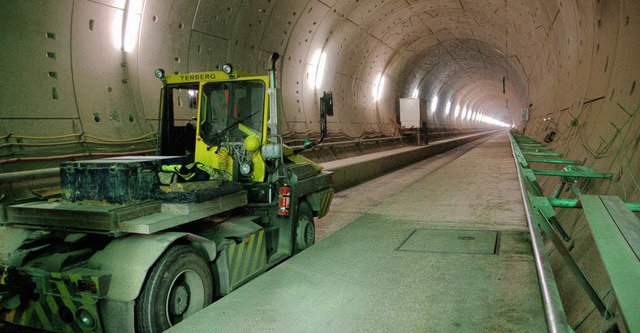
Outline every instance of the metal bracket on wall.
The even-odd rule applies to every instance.
[[[542,187],[538,184],[536,176],[555,176],[560,177],[561,183],[551,196],[551,198],[558,199],[565,188],[571,189],[575,194],[580,195],[588,185],[591,179],[614,179],[613,173],[603,173],[597,172],[593,169],[582,166],[582,162],[574,160],[552,158],[526,157],[525,155],[539,156],[562,157],[563,153],[552,152],[553,148],[549,147],[544,144],[527,137],[513,134],[511,138],[514,149],[514,153],[521,167],[525,182],[529,190],[534,196],[545,197]],[[571,238],[561,225],[555,216],[550,216],[549,220],[554,229],[562,238],[567,243]],[[532,169],[528,162],[542,163],[546,163],[554,165],[560,165],[567,164],[562,170],[548,170]],[[535,149],[535,151],[524,151],[520,148]]]
[[[554,152],[545,152],[527,151],[522,151],[522,154],[526,155],[537,156],[544,156],[563,157],[564,155],[565,154]]]
[[[512,140],[513,153],[516,159],[521,181],[527,189],[525,196],[527,217],[535,225],[542,229],[599,312],[605,318],[613,317],[613,312],[608,309],[588,278],[572,257],[568,248],[559,236],[568,241],[569,237],[563,229],[556,216],[555,208],[581,208],[584,212],[594,240],[607,271],[618,305],[621,316],[630,331],[640,331],[640,291],[637,287],[637,282],[640,278],[640,220],[632,212],[640,212],[640,203],[625,203],[620,198],[612,196],[584,195],[590,181],[594,179],[605,179],[616,181],[617,176],[611,173],[603,173],[581,165],[585,162],[566,159],[529,157],[523,155],[552,156],[559,156],[563,154],[546,151],[542,144],[523,136],[513,135]],[[546,197],[537,181],[536,176],[558,176],[561,181],[551,196]],[[530,168],[529,162],[564,165],[563,170],[535,170]],[[579,199],[559,198],[565,189],[573,192]],[[536,152],[522,152],[520,146],[527,149],[536,149]]]
[[[537,158],[531,157],[533,158],[526,158],[526,162],[537,163],[560,164],[567,165],[580,165],[583,163],[580,161],[575,160],[559,159],[553,159]]]
[[[545,197],[530,196],[529,199],[534,209],[534,219],[554,245],[554,246],[578,281],[581,286],[587,294],[590,299],[604,318],[609,318],[611,315],[603,301],[596,291],[586,275],[573,259],[569,251],[561,240],[557,235],[553,225],[550,221],[555,218],[555,212],[549,200]]]

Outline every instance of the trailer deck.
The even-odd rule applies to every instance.
[[[149,234],[168,229],[206,217],[247,205],[247,191],[242,191],[225,195],[199,203],[168,203],[155,200],[128,205],[94,204],[84,204],[64,202],[35,201],[4,207],[6,217],[0,224],[4,226],[15,226],[31,228],[45,228],[49,226],[84,232],[95,232],[119,235],[130,233],[139,234]]]

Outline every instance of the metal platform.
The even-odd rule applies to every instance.
[[[416,332],[493,332],[516,331],[541,332],[546,330],[545,316],[521,198],[519,184],[507,134],[501,132],[486,142],[418,181],[403,191],[363,214],[352,223],[174,327],[170,332]]]
[[[209,216],[247,205],[247,191],[242,191],[235,193],[229,194],[199,203],[168,203],[157,201],[150,201],[131,205],[85,204],[62,202],[37,201],[13,205],[5,207],[6,220],[1,221],[0,225],[9,226],[36,227],[41,228],[54,225],[58,228],[88,232],[96,232],[116,234],[132,233],[143,234],[149,234],[174,227]]]

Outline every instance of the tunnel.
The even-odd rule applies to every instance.
[[[598,170],[615,174],[616,182],[593,180],[589,185],[589,192],[619,196],[625,201],[640,201],[639,186],[640,101],[635,90],[640,71],[636,55],[640,52],[640,2],[633,0],[168,0],[17,0],[3,2],[0,14],[0,63],[6,72],[0,82],[0,172],[0,203],[29,196],[29,187],[46,186],[56,178],[58,165],[62,161],[110,156],[154,154],[158,138],[161,81],[153,75],[159,67],[169,75],[221,70],[226,63],[238,70],[266,76],[273,52],[279,53],[277,85],[281,90],[283,140],[295,144],[320,135],[320,97],[330,90],[333,94],[335,115],[328,120],[328,142],[358,142],[364,140],[392,140],[401,136],[401,100],[409,98],[419,101],[427,132],[449,137],[495,130],[514,131],[543,142],[571,159]],[[602,320],[558,253],[551,251],[550,258],[569,323],[577,330],[590,331]],[[563,226],[575,237],[571,253],[602,295],[609,292],[606,275],[579,211],[560,212],[564,220],[574,221]],[[541,187],[552,192],[557,182],[544,178]],[[185,123],[197,115],[186,112],[175,121]]]

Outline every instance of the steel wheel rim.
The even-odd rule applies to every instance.
[[[184,319],[196,313],[204,307],[204,294],[205,288],[203,279],[194,270],[186,269],[177,274],[171,283],[170,287],[166,296],[165,312],[168,322],[172,326],[178,323]]]
[[[299,223],[302,223],[307,222],[303,231],[303,235],[305,243],[305,247],[307,247],[314,243],[315,239],[314,227],[313,222],[312,222],[306,217],[301,217]]]

